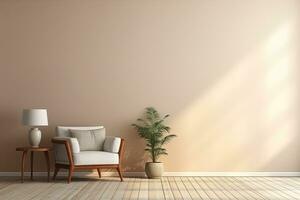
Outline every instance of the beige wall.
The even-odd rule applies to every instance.
[[[153,106],[163,113],[171,113],[170,123],[173,133],[178,134],[178,138],[168,145],[169,156],[162,159],[165,164],[166,171],[300,171],[300,118],[299,37],[300,5],[299,1],[282,0],[262,1],[222,1],[167,1],[76,1],[25,1],[1,0],[0,5],[0,151],[0,171],[18,171],[20,154],[15,152],[15,146],[27,145],[27,128],[20,124],[21,112],[23,108],[40,107],[48,109],[50,127],[43,128],[43,144],[49,144],[56,125],[87,125],[100,124],[106,127],[109,135],[123,136],[127,140],[126,158],[126,171],[142,171],[143,162],[143,143],[130,126],[141,113],[144,107]],[[43,170],[42,158],[39,157],[38,169]]]

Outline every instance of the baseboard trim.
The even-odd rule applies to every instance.
[[[287,177],[300,176],[300,172],[166,172],[165,171],[164,176],[276,176],[281,177],[285,176]],[[76,172],[75,171],[74,176],[79,177],[98,176],[99,175],[95,172]],[[145,173],[143,172],[124,172],[124,176],[127,177],[146,177]],[[22,174],[19,172],[0,172],[0,177],[7,176],[19,176]],[[117,176],[119,175],[115,172],[102,172],[102,176]],[[47,172],[34,172],[34,176],[47,176]],[[64,171],[60,172],[59,172],[58,176],[67,176],[69,172]],[[25,172],[24,175],[26,176],[30,176],[30,172]],[[51,177],[53,174],[53,172],[51,172]]]

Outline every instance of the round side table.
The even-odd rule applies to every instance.
[[[33,164],[34,152],[44,152],[44,153],[46,160],[47,165],[48,179],[48,183],[50,180],[50,164],[49,151],[51,151],[51,147],[20,147],[16,148],[16,151],[22,151],[21,171],[21,181],[23,184],[24,180],[24,172],[26,156],[29,151],[31,154],[31,180],[33,180]]]

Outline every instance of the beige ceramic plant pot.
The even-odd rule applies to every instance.
[[[161,178],[163,174],[164,170],[164,168],[163,163],[159,162],[147,162],[145,166],[145,171],[148,178]]]

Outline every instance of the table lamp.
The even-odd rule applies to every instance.
[[[29,132],[29,142],[32,147],[39,147],[39,146],[41,139],[41,131],[36,127],[41,126],[48,126],[48,122],[47,111],[46,109],[24,109],[23,112],[22,119],[23,125],[29,126],[32,127]]]

